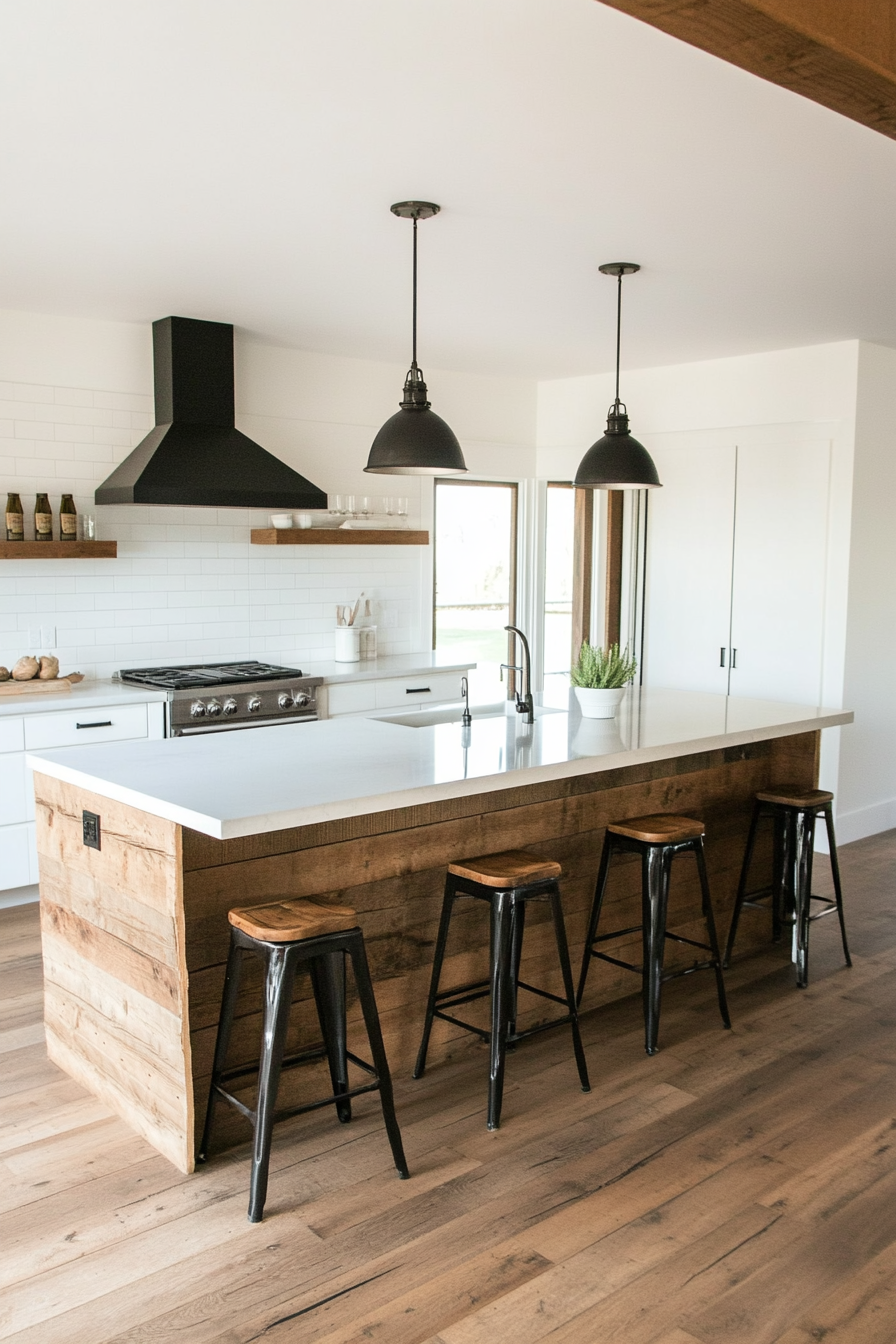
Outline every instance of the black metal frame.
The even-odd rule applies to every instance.
[[[620,835],[607,830],[604,842],[586,938],[576,1002],[581,1004],[591,960],[597,958],[641,975],[645,1025],[645,1050],[648,1055],[656,1054],[661,1004],[662,984],[707,968],[715,971],[720,1012],[725,1029],[731,1029],[722,969],[722,963],[711,902],[702,836],[675,843],[647,842]],[[611,857],[616,852],[635,852],[642,858],[642,924],[597,936],[597,928],[606,891]],[[684,852],[694,852],[701,887],[702,907],[709,943],[700,943],[666,930],[671,864],[673,857]],[[643,963],[637,966],[595,950],[595,945],[638,932],[642,933]],[[663,966],[666,939],[710,952],[712,958],[675,971],[664,971]]]
[[[391,1079],[385,1052],[361,928],[285,943],[265,942],[231,926],[231,938],[204,1130],[196,1161],[206,1162],[218,1098],[225,1100],[253,1125],[254,1139],[248,1218],[252,1223],[262,1221],[267,1189],[272,1129],[277,1121],[333,1104],[342,1124],[351,1121],[351,1099],[377,1089],[396,1168],[402,1180],[409,1175],[394,1107]],[[258,956],[265,965],[263,1044],[258,1065],[225,1068],[245,952]],[[303,963],[308,965],[323,1042],[284,1058],[295,974]],[[333,1091],[328,1097],[285,1109],[276,1110],[281,1070],[327,1056]],[[350,958],[374,1064],[362,1060],[346,1048],[345,959]],[[258,1075],[256,1109],[245,1106],[223,1084],[254,1073]],[[348,1061],[372,1076],[372,1081],[354,1088],[348,1086]]]
[[[433,1020],[437,1017],[476,1035],[490,1046],[490,1058],[487,1126],[490,1131],[499,1128],[503,1097],[506,1050],[521,1041],[551,1028],[570,1024],[574,1050],[582,1091],[591,1091],[579,1029],[568,947],[557,878],[516,887],[494,888],[448,873],[446,882],[422,1037],[413,1075],[418,1080],[424,1073]],[[440,991],[439,984],[454,905],[457,898],[470,898],[488,903],[490,911],[490,976],[486,979]],[[550,903],[560,966],[566,993],[564,998],[519,980],[527,900],[547,899]],[[516,1031],[517,1004],[519,988],[566,1007],[565,1015],[520,1032]],[[443,1011],[490,996],[490,1031],[486,1031]]]
[[[795,955],[797,988],[806,988],[808,980],[809,925],[816,920],[837,912],[846,966],[851,967],[843,909],[842,892],[831,801],[804,807],[756,799],[754,806],[726,949],[724,964],[729,965],[743,906],[770,912],[772,920],[772,942],[780,943],[783,926],[796,926]],[[749,892],[746,889],[759,823],[764,818],[772,818],[774,826],[773,870],[771,884]],[[825,817],[834,892],[834,899],[811,893],[816,818]],[[810,907],[813,900],[825,907],[813,914]]]

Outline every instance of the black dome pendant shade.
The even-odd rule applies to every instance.
[[[442,475],[459,474],[467,470],[459,442],[448,424],[432,411],[422,371],[417,364],[417,222],[438,214],[440,206],[431,202],[410,201],[392,204],[391,213],[413,221],[413,293],[412,362],[406,378],[400,409],[379,430],[371,447],[365,471],[378,474],[417,475]]]
[[[603,263],[598,269],[604,274],[615,276],[618,284],[617,299],[616,390],[614,404],[609,408],[606,432],[586,453],[579,465],[574,484],[578,487],[610,490],[654,488],[662,486],[655,465],[645,447],[630,435],[627,409],[619,397],[621,310],[622,277],[640,270],[638,263]]]

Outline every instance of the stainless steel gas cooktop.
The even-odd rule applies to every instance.
[[[206,663],[168,667],[121,670],[116,676],[122,683],[167,691],[168,700],[167,731],[170,736],[316,720],[317,716],[316,690],[323,678],[302,676],[301,670],[254,661],[219,663],[210,660]]]

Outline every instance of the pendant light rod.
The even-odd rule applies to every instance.
[[[418,284],[417,280],[418,274],[418,217],[415,213],[413,220],[413,251],[412,310],[412,367],[417,368],[417,300]]]
[[[620,385],[621,333],[622,280],[625,275],[633,274],[640,270],[640,264],[627,262],[603,263],[598,268],[602,274],[617,277],[617,321],[616,344],[616,368],[615,405],[620,405],[619,389]]]

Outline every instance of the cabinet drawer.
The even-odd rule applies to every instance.
[[[23,718],[0,718],[0,753],[24,750],[24,737]]]
[[[35,750],[108,741],[143,738],[147,736],[147,706],[143,704],[116,707],[102,706],[50,714],[29,716],[25,724],[25,746],[27,750]]]
[[[32,862],[33,836],[34,825],[21,824],[17,825],[0,827],[0,890],[29,885],[34,879],[32,873],[34,866]]]
[[[376,681],[376,708],[390,708],[402,705],[414,707],[440,701],[460,698],[461,673],[433,673],[429,672],[416,677]]]
[[[376,707],[375,682],[368,682],[329,685],[327,689],[328,715],[332,717],[347,714],[361,713]]]
[[[20,753],[0,755],[0,826],[5,826],[20,822],[24,822],[34,813],[29,813],[27,785],[30,790],[30,777],[26,778],[24,755]]]

